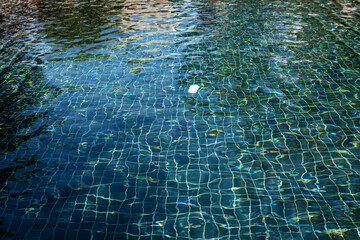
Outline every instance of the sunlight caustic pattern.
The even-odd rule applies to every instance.
[[[360,166],[359,9],[359,3],[350,1],[188,1],[95,0],[31,1],[10,1],[0,3],[0,79],[1,83],[0,148],[0,232],[7,239],[252,239],[360,239]]]

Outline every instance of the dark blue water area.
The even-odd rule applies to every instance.
[[[356,1],[200,1],[133,1],[129,0],[21,1],[0,2],[0,234],[3,239],[197,239],[319,239],[360,239],[360,115],[359,104],[360,4]]]

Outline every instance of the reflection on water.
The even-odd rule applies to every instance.
[[[19,1],[12,0],[1,4],[1,114],[0,118],[2,191],[0,201],[2,231],[8,238],[23,239],[267,239],[360,239],[359,196],[359,114],[358,110],[359,48],[359,14],[357,5],[348,1],[279,2],[275,1],[137,1],[127,0]]]
[[[64,55],[68,59],[75,61],[86,61],[89,59],[105,59],[117,57],[119,55],[127,54],[127,47],[131,46],[130,51],[134,48],[131,44],[151,45],[153,41],[167,43],[167,39],[161,40],[149,40],[149,36],[163,34],[167,34],[173,31],[179,20],[170,19],[175,16],[174,10],[172,6],[167,4],[167,1],[158,1],[154,3],[149,3],[146,1],[127,1],[119,0],[107,1],[99,0],[97,1],[55,1],[43,2],[39,8],[39,20],[46,22],[42,33],[46,35],[46,43],[52,47],[51,52],[56,54],[52,55],[52,60],[63,60]]]
[[[59,94],[60,89],[43,82],[44,75],[42,66],[43,62],[36,54],[32,53],[32,44],[37,36],[34,34],[33,27],[34,22],[31,18],[35,7],[26,2],[9,2],[11,3],[2,5],[1,20],[1,30],[0,49],[1,53],[0,80],[1,101],[0,102],[0,152],[9,152],[13,151],[23,143],[31,138],[39,135],[46,126],[44,118],[49,114],[38,105],[45,105]]]

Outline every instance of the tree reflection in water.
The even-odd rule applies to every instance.
[[[61,89],[49,84],[44,81],[43,61],[33,52],[34,44],[37,39],[31,26],[35,22],[33,18],[36,7],[32,5],[32,1],[8,1],[0,3],[0,117],[0,158],[2,159],[0,171],[1,207],[4,201],[22,193],[14,192],[4,183],[14,181],[27,181],[28,176],[40,171],[39,166],[37,166],[38,160],[36,155],[25,155],[13,158],[9,157],[17,149],[29,140],[38,137],[52,123],[48,121],[49,110],[46,106],[48,102],[54,99],[61,93]],[[0,235],[3,237],[14,237],[13,234],[3,229],[0,229]]]

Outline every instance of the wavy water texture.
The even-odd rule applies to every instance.
[[[70,0],[10,0],[0,3],[0,190],[0,234],[6,239],[303,239],[360,239],[360,148],[359,27],[360,7],[358,1],[265,1],[234,0],[220,1]]]

